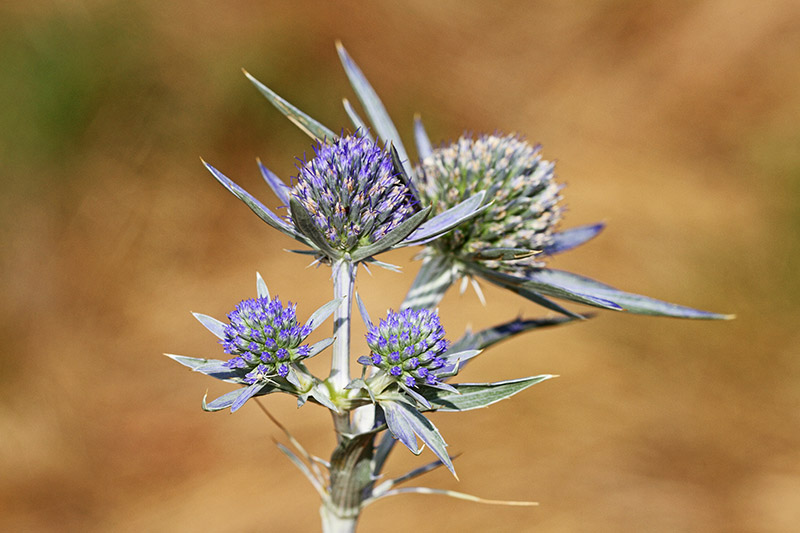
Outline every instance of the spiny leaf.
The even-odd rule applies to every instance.
[[[394,228],[381,239],[367,246],[357,248],[352,254],[352,261],[357,262],[387,250],[404,239],[415,230],[419,227],[428,215],[431,208],[427,207],[406,219]]]
[[[439,236],[446,233],[462,223],[476,216],[490,207],[491,204],[482,205],[485,197],[485,191],[481,191],[420,225],[417,229],[402,242],[401,245],[422,244],[429,242]]]
[[[454,393],[437,389],[426,388],[423,394],[430,402],[432,409],[446,412],[465,411],[485,407],[510,397],[535,384],[554,377],[553,375],[542,375],[526,378],[489,383],[472,384],[468,383],[454,384],[453,386],[459,393]]]
[[[553,234],[553,241],[544,249],[544,253],[548,255],[553,255],[567,251],[576,247],[584,243],[598,235],[605,227],[605,223],[597,223],[581,226],[558,232]]]
[[[337,40],[336,45],[339,56],[346,73],[357,96],[361,102],[379,137],[386,142],[390,142],[396,147],[401,159],[404,163],[406,171],[410,176],[412,170],[408,164],[408,157],[398,132],[379,97],[362,72],[344,48],[341,42]]]
[[[199,313],[192,313],[195,318],[216,336],[220,339],[225,339],[225,332],[226,324],[212,317]]]
[[[329,129],[294,106],[256,79],[245,70],[242,70],[245,75],[268,100],[274,106],[299,128],[310,137],[321,141],[326,140],[333,140],[338,137]]]

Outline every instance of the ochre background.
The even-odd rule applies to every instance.
[[[0,148],[1,204],[0,531],[241,532],[318,530],[317,496],[272,442],[284,438],[253,404],[236,413],[203,413],[199,401],[231,388],[180,367],[161,352],[219,358],[221,348],[188,311],[223,317],[240,299],[253,296],[257,269],[280,297],[298,302],[301,317],[331,297],[327,269],[306,268],[307,258],[281,251],[295,244],[266,226],[213,180],[200,164],[200,155],[276,208],[254,165],[257,156],[287,181],[311,142],[263,99],[241,74],[241,66],[334,130],[347,125],[339,98],[352,95],[335,53],[334,40],[340,37],[378,90],[407,140],[414,111],[422,113],[434,142],[453,140],[464,131],[521,132],[556,161],[567,209],[564,227],[605,220],[609,227],[597,240],[550,263],[627,289],[701,308],[738,314],[735,322],[707,323],[601,313],[592,321],[524,336],[493,349],[463,372],[463,381],[497,380],[544,373],[561,375],[491,409],[433,418],[458,458],[459,483],[441,471],[420,482],[490,498],[537,500],[539,508],[502,508],[412,494],[382,501],[365,510],[361,531],[720,532],[791,532],[800,524],[800,347],[797,269],[800,262],[800,4],[793,0],[543,2],[501,1],[177,2],[5,1],[0,8]],[[547,313],[518,297],[485,286],[489,304],[483,308],[473,294],[449,293],[440,308],[450,335],[513,318]],[[297,411],[290,397],[268,397],[264,402],[313,453],[327,457],[333,445],[329,415],[313,404]],[[374,316],[398,304],[417,267],[410,250],[386,258],[407,267],[402,275],[379,270],[359,278],[359,287]],[[398,449],[387,470],[396,475],[430,460]],[[329,356],[322,354],[313,367],[323,373]]]

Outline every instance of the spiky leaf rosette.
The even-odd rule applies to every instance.
[[[301,166],[291,193],[292,220],[299,230],[331,255],[353,254],[357,249],[370,247],[388,236],[415,213],[412,194],[408,186],[396,173],[390,154],[366,137],[355,135],[338,138],[331,142],[320,143],[314,148],[316,156]]]
[[[479,191],[487,191],[486,198],[493,202],[487,210],[432,243],[433,248],[448,256],[466,261],[481,260],[486,267],[514,273],[541,266],[541,262],[534,259],[534,254],[544,251],[553,241],[552,232],[562,216],[558,203],[560,186],[554,180],[553,163],[542,159],[538,149],[516,136],[483,135],[477,138],[463,136],[453,144],[436,149],[417,166],[417,176],[421,194],[437,213],[445,210]],[[515,250],[515,260],[498,260],[501,250]]]

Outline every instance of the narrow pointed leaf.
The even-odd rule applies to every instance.
[[[293,386],[295,390],[299,390],[303,387],[298,377],[295,369],[293,366],[289,366],[288,373],[284,378],[288,382]]]
[[[463,222],[472,218],[489,208],[490,204],[482,205],[485,195],[485,191],[481,191],[466,200],[432,218],[421,225],[400,244],[404,245],[424,244],[449,231]]]
[[[371,265],[375,265],[387,270],[398,273],[401,273],[402,271],[401,267],[372,258],[368,258],[361,264],[367,263]]]
[[[422,203],[420,199],[420,195],[414,182],[406,171],[404,166],[404,162],[394,145],[390,143],[389,147],[394,171],[397,176],[411,192],[413,200],[413,204],[415,211],[419,211],[422,207]]]
[[[371,256],[387,250],[404,239],[421,225],[429,213],[431,208],[427,207],[411,216],[398,225],[381,239],[374,243],[363,247],[357,248],[352,254],[352,262],[361,261]]]
[[[310,137],[319,140],[333,140],[338,137],[329,129],[294,106],[257,80],[245,70],[243,70],[245,75],[268,100],[274,106],[299,128]]]
[[[168,357],[185,366],[195,371],[223,381],[235,383],[243,383],[242,378],[238,372],[222,365],[225,361],[214,359],[197,358],[171,354],[163,354]]]
[[[256,199],[246,191],[212,166],[204,161],[202,162],[219,183],[247,205],[256,215],[269,225],[285,234],[302,242],[308,244],[308,240],[291,226]]]
[[[262,176],[274,193],[284,206],[288,206],[291,192],[291,188],[286,185],[280,178],[271,171],[258,158],[257,162]]]
[[[331,258],[337,258],[342,254],[334,250],[313,222],[310,215],[304,207],[294,198],[290,198],[290,209],[292,218],[295,223],[304,236],[311,242],[322,252]]]
[[[313,385],[309,395],[321,405],[336,413],[340,413],[340,409],[331,401],[329,391],[323,383],[318,382]]]
[[[462,365],[477,356],[482,352],[482,349],[466,348],[468,349],[461,349],[457,351],[450,349],[441,357],[448,363],[458,363]]]
[[[400,402],[397,406],[402,410],[406,420],[414,431],[451,472],[457,478],[452,462],[449,455],[446,450],[447,445],[436,427],[421,413],[416,408]]]
[[[205,327],[216,336],[220,339],[225,339],[225,334],[224,330],[228,325],[212,317],[199,313],[192,313],[195,318]]]
[[[286,455],[290,460],[303,474],[309,481],[320,496],[323,501],[327,500],[329,497],[320,479],[319,479],[314,475],[306,464],[292,451],[281,443],[276,443],[280,451]]]
[[[454,384],[453,387],[457,390],[458,394],[437,389],[426,389],[423,393],[430,403],[433,409],[446,412],[465,411],[485,407],[510,397],[535,384],[554,377],[553,375],[541,375],[527,378],[492,383],[472,384]]]
[[[529,300],[555,312],[559,313],[567,317],[577,320],[582,320],[587,317],[569,310],[536,292],[516,287],[505,287],[503,288],[507,288]]]
[[[422,452],[418,447],[414,429],[406,418],[404,413],[401,407],[402,403],[394,401],[381,401],[380,404],[384,412],[388,428],[392,435],[405,445],[414,455],[418,455]]]
[[[414,133],[418,157],[421,161],[433,154],[433,148],[421,119],[420,115],[415,115],[414,120]]]
[[[261,275],[257,271],[257,294],[259,298],[265,298],[270,299],[270,294],[267,286],[264,280]]]
[[[553,242],[543,250],[546,255],[553,255],[567,251],[576,247],[584,243],[598,235],[605,227],[605,223],[597,223],[593,224],[572,228],[559,232],[553,234]]]
[[[472,349],[478,349],[483,350],[499,342],[511,337],[531,330],[565,324],[576,320],[571,317],[551,317],[553,318],[529,319],[517,319],[489,328],[480,331],[476,333],[468,332],[457,341],[451,345],[446,354],[453,353],[463,350]]]
[[[530,257],[538,253],[539,251],[522,248],[489,248],[476,252],[468,256],[470,259],[479,260],[501,260],[503,261],[516,260]]]
[[[213,360],[178,355],[165,353],[164,355],[189,368],[193,370]]]
[[[339,56],[346,73],[357,96],[362,104],[378,135],[385,142],[390,142],[396,147],[402,161],[407,163],[408,157],[399,135],[384,106],[377,94],[360,69],[345,50],[341,43],[337,41],[336,45]],[[405,171],[410,175],[412,170],[408,164]]]
[[[407,386],[402,382],[398,384],[402,390],[417,402],[418,402],[426,408],[431,408],[430,404],[426,398],[419,393],[413,389]]]
[[[242,391],[233,401],[230,406],[231,412],[235,412],[243,406],[245,402],[254,396],[259,392],[266,386],[264,383],[256,382],[244,389]]]
[[[402,483],[423,475],[444,465],[438,458],[437,460],[429,463],[421,467],[412,470],[403,475],[396,478],[387,480],[373,489],[370,498],[374,499],[379,497],[390,489]],[[455,456],[450,459],[456,459]]]
[[[529,277],[529,282],[546,286],[562,288],[577,293],[612,302],[621,309],[632,313],[650,315],[694,319],[709,319],[716,320],[733,318],[732,315],[719,314],[695,309],[659,300],[636,294],[625,292],[591,279],[575,274],[563,271],[551,269],[541,269],[532,273]]]
[[[356,292],[356,300],[359,311],[363,321],[368,328],[370,328],[374,325],[370,318],[367,310],[365,305],[358,292]]]
[[[455,280],[452,263],[446,258],[438,255],[428,257],[424,260],[420,269],[402,304],[401,309],[413,308],[418,309],[432,309],[436,308],[449,288]]]
[[[442,381],[437,383],[429,385],[429,387],[440,390],[449,392],[454,394],[458,394],[458,390],[451,385]]]
[[[386,431],[381,438],[380,442],[376,448],[373,459],[373,477],[376,478],[381,474],[384,464],[395,444],[397,442],[391,431]]]
[[[210,403],[206,403],[206,397],[204,396],[202,403],[202,410],[210,412],[219,411],[230,407],[233,403],[241,394],[246,389],[239,389],[237,390],[231,391],[217,398]]]
[[[344,108],[353,125],[358,132],[360,136],[365,137],[374,142],[374,140],[367,125],[358,114],[348,99],[344,97],[343,102]]]
[[[194,371],[201,373],[210,377],[224,381],[238,383],[243,383],[243,378],[239,371],[224,366],[225,361],[219,360],[209,360],[206,363],[195,368]]]
[[[378,496],[364,500],[362,506],[368,505],[379,499],[391,496],[413,493],[413,494],[436,495],[442,495],[461,500],[491,505],[514,506],[538,506],[538,502],[503,500],[494,500],[486,499],[465,493],[444,489],[438,489],[423,487],[407,487],[392,489],[384,492]]]
[[[317,256],[319,252],[313,249],[312,250],[294,249],[285,249],[284,247],[284,251],[301,255],[306,255]]]
[[[543,269],[527,273],[524,278],[500,272],[477,265],[471,264],[471,268],[481,273],[484,278],[505,288],[526,290],[572,301],[592,306],[615,310],[622,310],[621,306],[613,301],[583,292],[579,292],[572,287],[566,286],[557,278],[549,278],[545,276],[537,276]]]
[[[332,344],[335,340],[334,337],[330,337],[317,342],[310,346],[309,350],[309,354],[306,358],[310,358],[316,355]]]
[[[323,305],[314,312],[306,323],[306,326],[310,327],[312,331],[318,328],[339,306],[342,302],[344,298],[339,298],[332,300]]]

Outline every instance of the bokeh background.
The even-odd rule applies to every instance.
[[[276,208],[254,165],[258,156],[286,180],[295,172],[295,158],[310,151],[310,141],[265,101],[240,73],[242,67],[336,131],[347,124],[339,98],[352,95],[335,53],[334,40],[340,38],[378,90],[408,140],[414,112],[421,112],[434,141],[453,140],[465,131],[521,132],[556,161],[568,210],[564,227],[605,220],[609,227],[597,240],[550,263],[637,292],[739,317],[730,323],[689,322],[604,312],[588,322],[531,334],[496,347],[464,371],[464,381],[496,380],[545,373],[561,375],[491,409],[433,417],[458,459],[459,482],[439,471],[422,482],[490,498],[538,500],[538,508],[497,508],[435,497],[403,496],[378,502],[364,512],[362,531],[427,531],[790,532],[800,523],[800,281],[800,4],[794,0],[535,2],[515,1],[293,2],[12,1],[0,4],[0,286],[0,531],[239,532],[318,530],[317,496],[272,442],[284,438],[253,404],[234,414],[201,412],[200,399],[229,389],[165,359],[162,352],[218,358],[221,348],[188,311],[223,317],[239,300],[254,295],[257,269],[280,297],[300,302],[301,317],[331,297],[326,269],[306,268],[307,258],[280,251],[294,243],[271,230],[205,173],[200,155]],[[483,308],[472,293],[449,293],[441,307],[450,335],[513,318],[548,313],[519,298],[485,286],[489,304]],[[327,412],[311,404],[298,412],[291,398],[269,397],[264,402],[313,453],[327,457],[334,443]],[[359,288],[374,316],[399,303],[417,267],[410,250],[387,258],[406,267],[403,275],[380,270],[359,278]],[[387,470],[395,475],[429,460],[398,449]],[[324,354],[314,367],[324,373]]]

